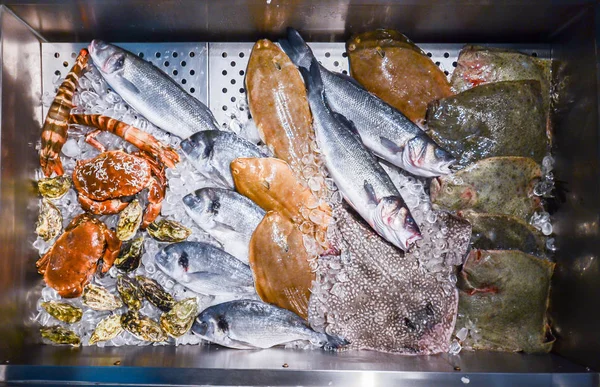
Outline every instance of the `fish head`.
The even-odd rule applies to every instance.
[[[183,199],[185,206],[194,213],[194,217],[199,218],[198,220],[203,223],[206,224],[210,223],[218,213],[221,205],[219,197],[214,190],[209,187],[198,190],[185,196]]]
[[[173,279],[181,281],[185,278],[188,270],[189,260],[186,252],[178,247],[177,243],[168,246],[159,251],[155,256],[155,262],[161,271],[162,271]]]
[[[212,136],[208,133],[213,131],[200,131],[185,139],[179,144],[183,152],[188,158],[193,160],[197,162],[205,162],[209,159],[212,152],[213,146]]]
[[[105,42],[104,41],[95,39],[90,44],[88,49],[94,63],[100,72],[104,75],[116,74],[120,72],[124,69],[126,58],[126,52],[118,47]]]
[[[411,173],[419,176],[428,177],[432,177],[449,174],[451,172],[450,168],[457,160],[449,153],[423,134],[415,137],[408,142],[403,152],[403,164],[406,170]]]
[[[472,207],[477,201],[477,190],[471,185],[463,182],[461,178],[454,175],[450,175],[432,179],[430,186],[430,197],[432,202],[438,206],[450,210],[455,210]]]
[[[387,240],[406,252],[411,245],[422,238],[419,228],[402,199],[398,197],[389,196],[382,199],[377,206],[374,216],[374,229]]]
[[[209,341],[219,343],[223,343],[227,341],[228,333],[228,325],[224,316],[219,314],[213,308],[208,308],[197,316],[191,329],[193,333]]]

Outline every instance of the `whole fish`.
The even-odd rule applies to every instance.
[[[244,349],[269,348],[278,345],[300,340],[306,341],[329,350],[336,349],[346,344],[345,340],[312,330],[305,321],[290,311],[260,301],[248,300],[238,300],[212,306],[204,310],[197,318],[192,328],[192,332],[209,341],[229,348]]]
[[[155,257],[156,265],[166,274],[182,285],[193,291],[206,295],[225,296],[251,296],[256,294],[254,288],[251,270],[246,264],[222,250],[204,242],[182,242],[169,245],[158,252]]]
[[[228,188],[234,188],[234,183],[231,175],[230,164],[234,159],[244,157],[250,157],[259,158],[265,156],[256,145],[237,135],[231,132],[220,131],[216,130],[205,131],[199,132],[186,139],[181,142],[180,146],[184,154],[196,169],[207,177],[212,179]]]
[[[308,90],[308,97],[313,116],[317,140],[328,170],[346,201],[385,239],[405,251],[409,249],[410,245],[421,238],[419,229],[404,201],[391,180],[373,155],[365,147],[349,121],[340,114],[331,111],[327,103],[328,99],[324,92],[318,62],[314,59],[309,72],[305,69],[301,68]]]
[[[92,59],[102,76],[114,91],[120,95],[124,100],[153,124],[164,130],[182,138],[187,137],[198,131],[205,130],[218,129],[218,124],[207,106],[189,94],[167,75],[155,66],[140,58],[136,55],[121,48],[99,40],[93,40],[88,47]]]
[[[245,263],[249,261],[248,254],[250,239],[266,212],[249,199],[232,190],[219,188],[205,187],[185,196],[183,200],[187,214],[206,232],[220,242],[226,252],[232,255]]]
[[[344,75],[333,73],[318,65],[329,104],[332,110],[341,114],[355,124],[363,143],[377,156],[413,174],[426,177],[437,176],[450,173],[449,167],[454,163],[454,158],[426,135],[422,130],[399,111],[366,90],[356,82]],[[280,45],[297,66],[308,70],[314,57],[313,53],[296,30],[288,29],[288,39],[280,41]]]

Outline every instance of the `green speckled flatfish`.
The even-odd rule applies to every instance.
[[[459,308],[456,326],[457,331],[466,326],[476,325],[464,342],[465,347],[475,349],[531,353],[550,352],[554,340],[550,336],[546,313],[549,298],[550,282],[555,263],[518,251],[486,250],[472,250],[464,264],[459,277]]]
[[[495,157],[479,161],[462,170],[449,175],[433,179],[430,187],[431,201],[437,207],[449,210],[464,210],[471,209],[478,212],[504,214],[516,216],[525,220],[537,209],[541,208],[540,198],[534,196],[532,192],[535,184],[541,176],[540,166],[533,159],[520,157]]]
[[[542,233],[523,220],[514,216],[498,214],[494,214],[476,213],[472,211],[465,211],[458,214],[471,222],[473,234],[471,240],[473,247],[486,250],[519,250],[523,252],[541,257],[545,257],[545,239]]]
[[[487,157],[506,156],[516,156],[529,157],[540,163],[548,151],[548,139],[546,133],[546,114],[543,107],[543,96],[539,81],[527,81],[500,82],[482,85],[452,96],[435,101],[429,105],[427,115],[428,134],[458,160],[457,165],[464,167],[473,162]]]
[[[93,40],[88,47],[94,64],[102,76],[114,91],[120,95],[124,100],[153,124],[164,130],[182,138],[187,137],[199,131],[205,130],[218,129],[218,124],[207,106],[189,94],[167,75],[157,67],[140,58],[136,55],[121,48],[104,42],[100,40]]]

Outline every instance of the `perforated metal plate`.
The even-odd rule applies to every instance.
[[[220,124],[226,126],[234,119],[246,118],[248,113],[244,83],[245,72],[253,42],[241,43],[124,43],[119,45],[156,65],[179,83],[188,92],[209,106]],[[87,45],[78,43],[43,43],[42,48],[43,82],[43,91],[55,89],[54,83],[58,77],[64,77],[73,64],[78,51]],[[348,73],[348,62],[344,43],[309,43],[318,60],[329,70]],[[455,65],[458,55],[464,44],[421,44],[419,45],[449,77]],[[551,52],[548,45],[493,45],[514,49],[543,58],[550,58]]]

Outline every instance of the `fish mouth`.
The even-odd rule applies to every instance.
[[[93,40],[92,40],[88,47],[88,51],[92,54],[96,53],[101,50],[107,47],[107,43],[99,39],[95,39]]]

